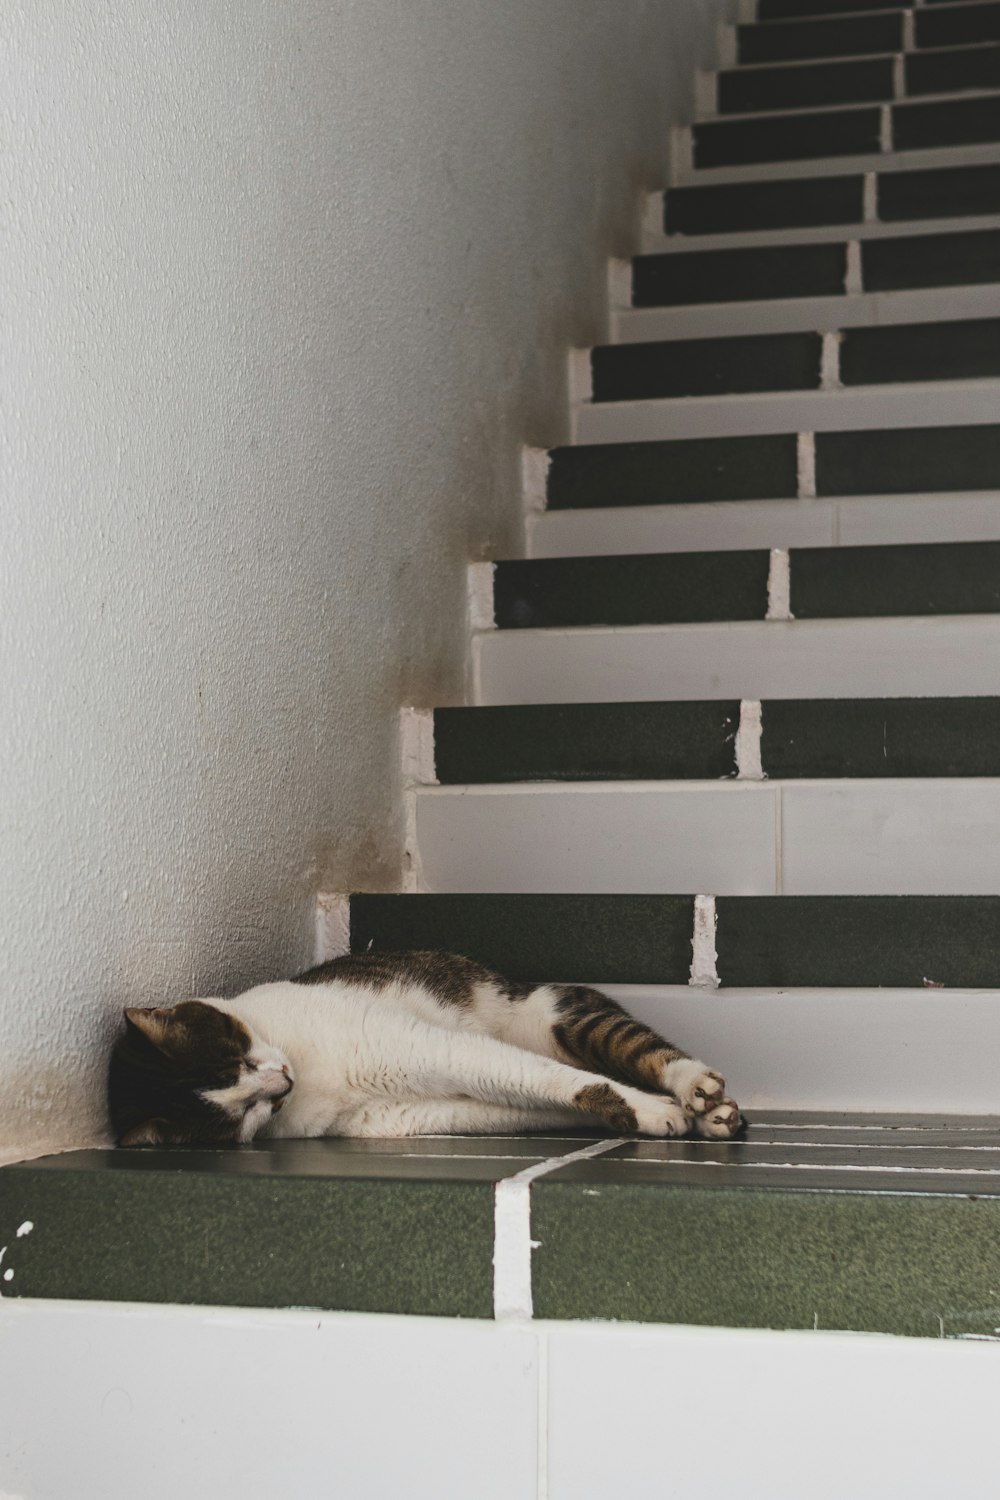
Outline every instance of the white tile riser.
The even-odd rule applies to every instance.
[[[527,556],[535,558],[647,553],[865,545],[902,543],[1000,540],[1000,493],[972,492],[959,494],[714,502],[550,511],[529,520]]]
[[[474,638],[478,703],[617,702],[717,698],[767,698],[996,695],[1000,686],[1000,616],[971,616],[747,622],[640,627],[488,632]]]
[[[1000,778],[927,780],[844,780],[584,783],[430,788],[416,792],[416,823],[424,890],[440,892],[603,893],[662,894],[710,891],[717,895],[926,894],[1000,894]]]

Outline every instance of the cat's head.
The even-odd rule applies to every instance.
[[[108,1099],[113,1131],[119,1146],[177,1145],[251,1140],[281,1107],[294,1082],[285,1054],[261,1040],[240,1019],[208,1002],[194,999],[169,1008],[125,1009],[125,1029],[117,1038],[109,1064]]]

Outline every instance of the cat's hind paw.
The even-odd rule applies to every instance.
[[[694,1122],[696,1133],[708,1139],[730,1139],[735,1136],[742,1130],[744,1123],[737,1103],[729,1098],[724,1098],[715,1106],[706,1112],[697,1116]]]
[[[680,1058],[668,1064],[664,1069],[663,1081],[665,1089],[674,1095],[689,1114],[700,1116],[714,1109],[725,1097],[725,1080],[722,1075],[708,1068],[700,1060],[689,1058]]]

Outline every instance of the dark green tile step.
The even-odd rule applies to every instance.
[[[738,1143],[634,1141],[589,1161],[560,1164],[530,1188],[534,1316],[779,1327],[836,1328],[939,1337],[983,1334],[996,1323],[995,1248],[1000,1208],[1000,1121],[834,1114],[761,1117]],[[0,1170],[0,1239],[6,1246],[4,1296],[477,1316],[492,1316],[495,1183],[534,1162],[567,1156],[596,1137],[581,1135],[381,1142],[323,1140],[184,1151],[73,1152]]]
[[[840,350],[840,379],[845,386],[936,380],[988,378],[1000,374],[1000,319],[971,319],[958,322],[944,322],[852,329],[842,335]]]
[[[639,308],[844,295],[847,272],[847,242],[835,242],[682,252],[671,251],[634,257],[633,262],[632,306]],[[861,240],[862,291],[870,292],[995,283],[1000,281],[1000,230],[957,231],[923,235]]]
[[[765,618],[768,610],[769,552],[750,550],[498,561],[494,571],[495,620],[499,629],[540,629],[557,627],[646,625]],[[876,617],[937,614],[991,614],[1000,611],[1000,542],[959,542],[792,549],[791,554],[791,612],[794,618]]]
[[[965,99],[900,104],[891,109],[892,143],[894,149],[900,151],[937,148],[956,145],[993,142],[1000,140],[1000,95],[993,94]]]
[[[927,978],[951,988],[1000,988],[1000,896],[858,896],[801,897],[721,897],[716,899],[718,971],[722,985],[737,987],[921,988]],[[350,939],[353,952],[435,948],[462,952],[518,981],[687,985],[691,974],[694,897],[633,895],[359,894],[350,900]]]
[[[632,306],[637,307],[673,306],[797,297],[844,295],[847,270],[847,251],[845,243],[755,247],[744,249],[648,254],[633,258]]]
[[[692,126],[693,165],[699,169],[743,164],[879,154],[881,147],[881,111],[877,108],[810,109],[800,113],[786,112],[733,120],[714,120]],[[1000,98],[990,95],[984,97],[896,103],[889,108],[890,148],[901,151],[990,142],[1000,139]]]
[[[779,390],[817,390],[820,385],[822,337],[814,333],[784,333],[610,345],[593,349],[591,357],[593,399],[597,402]]]
[[[1000,3],[954,5],[928,9],[918,8],[914,11],[915,40],[918,48],[960,46],[1000,40]]]
[[[532,705],[437,709],[434,714],[435,769],[441,784],[498,784],[531,781],[727,779],[737,775],[736,737],[741,716],[738,701]],[[1000,698],[900,698],[896,699],[768,700],[761,705],[760,757],[764,775],[774,778],[1000,777]]]
[[[864,175],[859,173],[849,175],[685,186],[670,189],[664,196],[664,228],[667,235],[706,235],[732,232],[860,224],[864,216]],[[876,218],[886,222],[964,217],[1000,213],[1000,165],[991,164],[893,170],[875,174]]]
[[[720,115],[846,104],[887,101],[893,97],[894,65],[891,55],[843,62],[728,69],[718,72],[717,101]]]
[[[777,62],[787,60],[901,52],[904,44],[903,12],[898,10],[869,15],[780,20],[764,23],[737,26],[737,59],[739,63]],[[928,40],[926,45],[936,44]]]
[[[865,11],[887,10],[894,7],[885,0],[758,0],[756,19],[762,21],[803,19],[807,17],[832,16],[841,13],[859,13]],[[914,0],[900,0],[895,9],[910,9]]]
[[[551,510],[795,497],[798,493],[796,435],[783,434],[758,437],[677,440],[597,445],[579,445],[551,450],[546,502]],[[817,433],[815,438],[816,488],[819,496],[933,493],[997,489],[1000,476],[1000,425],[880,429]]]
[[[982,1169],[969,1172],[958,1129],[954,1146],[893,1149],[891,1128],[873,1149],[828,1148],[818,1145],[770,1145],[768,1125],[751,1122],[746,1140],[700,1154],[684,1143],[641,1143],[561,1170],[535,1184],[532,1193],[534,1315],[753,1327],[860,1330],[926,1337],[992,1336],[1000,1310],[995,1288],[996,1242],[1000,1224],[1000,1184],[994,1152],[977,1153]]]
[[[496,625],[503,629],[517,629],[596,625],[628,625],[706,621],[721,619],[763,619],[767,609],[767,588],[770,559],[767,551],[724,552],[501,561],[494,569],[494,601]]]
[[[785,333],[640,342],[597,347],[591,355],[593,401],[605,402],[758,392],[820,389],[823,369],[823,339],[814,333]],[[967,319],[959,321],[849,329],[839,336],[839,379],[844,386],[939,380],[979,379],[1000,375],[1000,319]]]
[[[881,118],[878,107],[764,116],[749,120],[704,122],[692,127],[693,162],[697,169],[769,161],[777,161],[877,153],[880,149]]]
[[[904,59],[905,90],[908,95],[915,95],[955,92],[968,89],[987,89],[1000,87],[1000,45],[986,45],[973,48],[912,53]]]

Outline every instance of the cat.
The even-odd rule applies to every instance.
[[[507,1133],[600,1121],[617,1133],[730,1139],[743,1127],[739,1107],[726,1096],[724,1077],[672,1046],[605,995],[585,986],[515,984],[471,960],[453,954],[415,951],[338,957],[291,980],[260,985],[232,999],[192,999],[168,1008],[129,1008],[110,1060],[108,1094],[113,1132],[121,1146],[182,1145],[330,1135],[381,1138],[428,1134]]]

